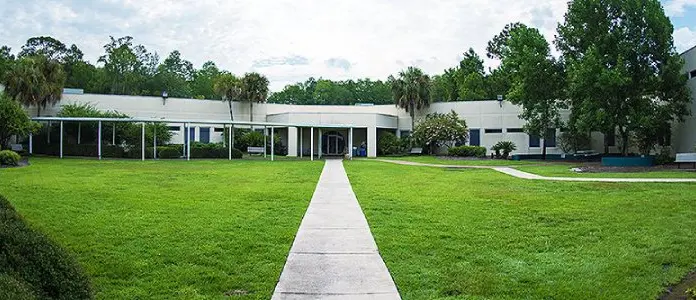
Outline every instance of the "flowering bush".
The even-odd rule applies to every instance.
[[[459,118],[455,111],[446,114],[436,113],[427,115],[425,119],[417,124],[413,132],[414,139],[419,143],[430,147],[431,152],[440,147],[444,146],[448,148],[454,147],[458,143],[465,143],[469,138],[468,128],[465,120]]]

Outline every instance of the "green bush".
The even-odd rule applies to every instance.
[[[495,151],[495,155],[497,159],[498,158],[506,159],[510,156],[508,155],[513,151],[517,149],[515,144],[511,141],[500,141],[494,145],[494,146],[490,149]],[[502,155],[501,153],[502,150]]]
[[[64,250],[42,234],[30,228],[4,197],[0,196],[0,298],[5,299],[92,299],[92,289],[88,277],[73,257]]]
[[[663,165],[673,163],[676,159],[676,157],[672,156],[671,149],[670,147],[663,147],[660,152],[656,155],[654,161],[656,165]]]
[[[558,138],[558,144],[561,150],[565,153],[574,153],[583,150],[587,150],[591,148],[591,137],[589,134],[570,131],[568,131],[560,134]]]
[[[448,148],[448,156],[469,157],[482,157],[486,156],[486,148],[479,146],[460,146],[456,147]]]
[[[164,146],[159,148],[158,149],[158,157],[161,159],[176,159],[182,157],[182,153],[180,149],[178,149],[175,147],[168,146]]]
[[[20,104],[0,91],[0,146],[6,146],[12,136],[25,136],[31,133],[36,133],[40,127],[40,124],[31,121],[29,117]]]
[[[102,148],[102,157],[113,158],[120,158],[124,157],[124,150],[122,147],[113,145],[103,145]]]
[[[0,153],[0,165],[14,166],[18,166],[21,159],[20,155],[17,153],[13,151],[9,150],[1,150]]]
[[[206,144],[197,142],[191,144],[191,158],[228,158],[229,152],[228,148],[224,144],[220,143],[215,144],[215,143]],[[232,158],[237,159],[242,158],[242,152],[237,149],[233,148],[232,151]]]
[[[397,136],[390,132],[383,132],[380,137],[377,143],[377,149],[378,155],[391,155],[402,154],[405,152],[402,146],[402,142]]]

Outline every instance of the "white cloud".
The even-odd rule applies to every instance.
[[[687,27],[683,27],[675,30],[673,35],[674,41],[675,46],[678,52],[682,52],[687,50],[695,46],[696,46],[696,31],[692,30]]]
[[[471,46],[484,58],[486,43],[508,23],[520,21],[538,27],[550,42],[567,7],[567,0],[503,0],[497,1],[475,0],[401,1],[381,0],[325,1],[297,0],[256,1],[189,0],[181,1],[152,0],[148,1],[124,1],[106,0],[96,1],[64,0],[5,0],[4,8],[0,10],[1,25],[0,43],[7,43],[16,50],[31,36],[52,35],[67,44],[75,43],[84,51],[88,60],[96,62],[110,36],[132,35],[136,41],[164,57],[175,48],[198,67],[208,60],[215,61],[220,67],[239,74],[257,70],[270,77],[272,90],[280,90],[284,84],[304,80],[310,76],[337,79],[368,77],[383,79],[414,63],[430,74],[440,73],[444,69],[456,65],[461,54]],[[497,63],[486,59],[486,65],[493,66]],[[343,67],[335,67],[339,59]]]
[[[673,0],[664,5],[664,7],[665,11],[668,16],[672,16],[673,17],[678,16],[682,16],[687,6],[696,6],[696,0]]]

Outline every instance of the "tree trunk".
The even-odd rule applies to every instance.
[[[628,154],[628,131],[624,129],[622,131],[621,129],[622,147],[622,154],[623,156],[627,156]]]
[[[604,140],[603,138],[604,144],[603,142],[604,148],[604,154],[608,154],[609,152],[608,137],[608,133],[604,133]]]
[[[253,101],[248,102],[250,103],[250,122],[253,122]]]
[[[37,105],[37,117],[40,117],[41,107],[40,105]]]
[[[234,121],[233,110],[233,104],[231,100],[229,101],[227,101],[229,106],[230,120],[233,121]]]
[[[546,160],[547,153],[546,138],[543,139],[542,148],[542,160]]]

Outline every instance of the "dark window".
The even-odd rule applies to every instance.
[[[214,132],[224,132],[225,130],[225,128],[214,128]]]
[[[485,133],[488,134],[498,133],[502,133],[502,129],[485,129]]]
[[[546,136],[549,137],[545,139],[545,146],[548,147],[556,147],[556,129],[554,128],[549,128]]]
[[[181,127],[179,126],[169,126],[168,129],[170,131],[180,131],[181,129]]]
[[[402,130],[400,134],[401,134],[401,138],[406,138],[410,136],[411,134],[411,132],[407,130]]]
[[[509,133],[522,133],[524,132],[523,128],[508,128],[507,131]]]
[[[470,143],[468,143],[472,146],[480,146],[480,129],[470,129],[469,133]]]
[[[538,136],[530,135],[529,138],[529,147],[540,147],[540,139]]]
[[[605,144],[608,146],[612,147],[616,145],[616,139],[615,132],[611,132],[605,135]]]
[[[199,128],[199,141],[202,143],[209,143],[210,141],[210,128]]]
[[[696,78],[696,70],[692,70],[690,73],[690,75],[691,79],[692,79]]]

